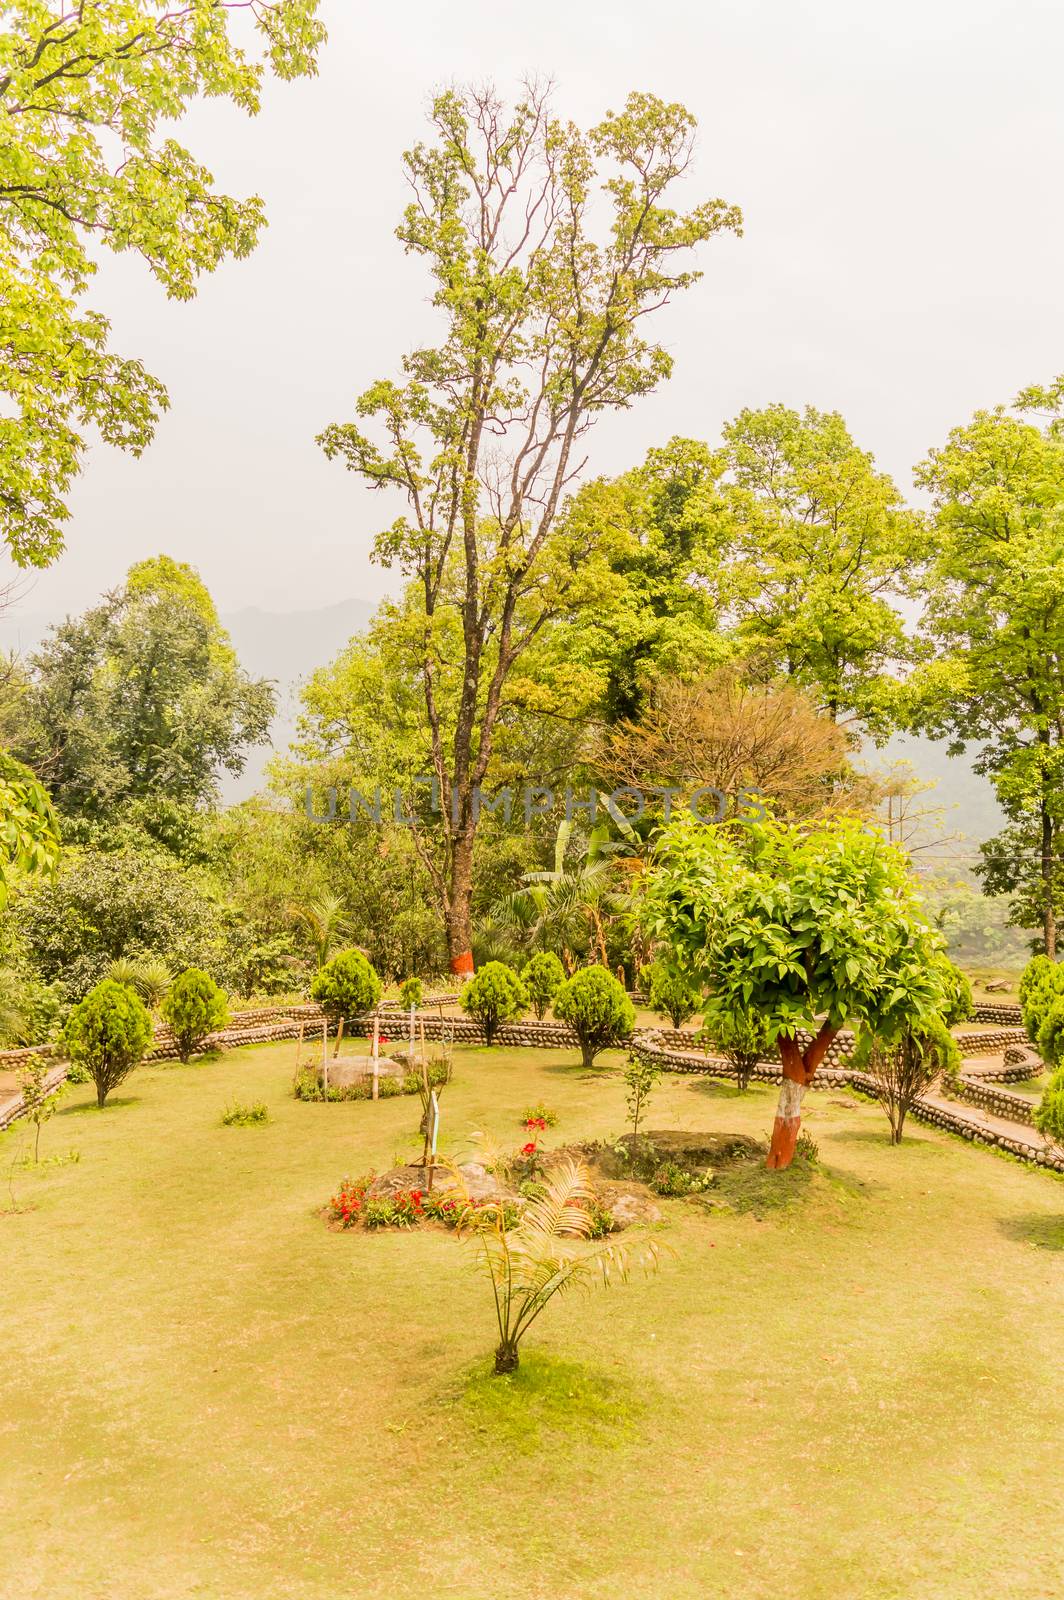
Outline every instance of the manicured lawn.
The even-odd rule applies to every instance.
[[[314,1213],[342,1178],[411,1154],[417,1099],[321,1106],[290,1099],[291,1044],[252,1048],[203,1065],[141,1068],[101,1115],[81,1088],[44,1132],[43,1151],[79,1150],[79,1162],[13,1174],[19,1212],[0,1216],[0,1591],[6,1600],[423,1600],[431,1595],[476,1600],[775,1600],[976,1600],[1057,1596],[1064,1586],[1061,1522],[1064,1412],[1064,1184],[916,1125],[900,1150],[888,1148],[881,1112],[838,1093],[810,1098],[824,1169],[791,1208],[757,1215],[708,1214],[686,1201],[663,1202],[672,1250],[658,1278],[554,1305],[537,1326],[516,1381],[485,1377],[495,1339],[489,1292],[447,1234],[331,1234]],[[478,1128],[518,1141],[517,1113],[541,1097],[560,1111],[557,1142],[623,1131],[623,1086],[616,1075],[587,1076],[561,1053],[462,1051],[442,1106],[452,1139]],[[775,1092],[673,1077],[656,1094],[649,1126],[766,1132]],[[267,1127],[219,1127],[226,1102],[264,1098],[274,1119]],[[3,1207],[17,1132],[0,1139]]]

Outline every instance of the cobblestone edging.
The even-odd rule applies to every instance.
[[[1003,1002],[979,1004],[974,1007],[973,1020],[982,1023],[996,1023],[1008,1026],[1021,1025],[1023,1020],[1021,1007],[1016,1003]]]
[[[1001,1149],[1031,1164],[1064,1173],[1064,1153],[1018,1135],[1014,1137],[990,1127],[959,1107],[945,1107],[920,1096],[913,1104],[909,1114],[918,1120],[959,1135],[970,1141]],[[705,1073],[709,1070],[714,1076],[735,1077],[735,1070],[726,1062],[662,1048],[648,1041],[640,1041],[636,1046],[641,1055],[655,1060],[672,1072]],[[816,1072],[809,1087],[813,1090],[847,1087],[878,1099],[878,1087],[870,1076],[853,1068],[821,1067]],[[757,1065],[751,1076],[758,1081],[778,1083],[782,1080],[781,1067],[768,1063]]]
[[[978,1106],[994,1114],[1016,1122],[1033,1126],[1033,1114],[1036,1103],[1021,1095],[1011,1093],[982,1078],[962,1073],[955,1088],[950,1090],[950,1097]]]
[[[232,1025],[208,1037],[206,1049],[230,1049],[254,1043],[294,1039],[325,1018],[320,1007],[312,1003],[239,1013]],[[917,1119],[974,1141],[1001,1148],[1028,1162],[1064,1173],[1064,1155],[1020,1137],[1015,1138],[984,1125],[971,1113],[918,1099],[910,1112]],[[697,1037],[692,1030],[638,1030],[632,1035],[631,1047],[672,1071],[727,1077],[736,1075],[729,1063],[698,1050],[676,1048],[676,1041],[691,1046]],[[967,1099],[984,1110],[1022,1125],[1031,1123],[1031,1102],[991,1087],[989,1080],[1008,1070],[1024,1076],[1031,1066],[1007,1060],[1003,1068],[974,1069],[961,1077]],[[531,1021],[505,1025],[497,1030],[496,1043],[512,1047],[577,1048],[577,1037],[564,1023]],[[831,1053],[813,1077],[811,1088],[849,1087],[876,1098],[878,1089],[872,1077],[846,1064],[853,1047],[853,1032],[842,1030],[842,1052]],[[483,1026],[469,1018],[444,1018],[417,1013],[416,1023],[427,1040],[445,1038],[464,1043],[485,1043]],[[1008,1057],[1023,1038],[1026,1054],[1031,1049],[1021,1029],[1003,1033],[958,1035],[958,1045],[978,1046],[980,1052],[1006,1045]],[[148,1061],[175,1059],[178,1053],[167,1029],[158,1029]],[[756,1082],[779,1083],[783,1077],[778,1063],[760,1063],[750,1075]],[[347,1020],[344,1032],[361,1038],[372,1035],[373,1015]],[[0,1106],[0,1130],[21,1114],[21,1095]],[[20,1060],[31,1054],[54,1054],[54,1047],[2,1053]],[[52,1081],[58,1085],[65,1075],[65,1067],[58,1065]],[[335,1036],[335,1024],[326,1024],[327,1033]]]

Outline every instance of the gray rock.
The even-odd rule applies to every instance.
[[[373,1055],[343,1055],[328,1061],[328,1079],[330,1087],[343,1089],[365,1080],[371,1081],[373,1073]],[[406,1069],[391,1056],[381,1056],[378,1061],[378,1077],[404,1078]],[[321,1062],[318,1063],[319,1082],[322,1076]]]
[[[655,1223],[660,1221],[662,1217],[661,1209],[648,1197],[634,1192],[622,1192],[609,1198],[607,1203],[613,1219],[613,1231],[619,1231],[637,1223]]]

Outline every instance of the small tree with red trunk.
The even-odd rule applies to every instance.
[[[794,1155],[804,1093],[842,1026],[865,1024],[873,1034],[892,1039],[906,1026],[940,1014],[948,1000],[948,969],[940,937],[929,927],[909,876],[906,854],[856,819],[842,818],[814,824],[789,824],[760,819],[706,827],[684,817],[665,830],[648,882],[642,917],[651,936],[670,945],[674,960],[707,986],[717,1016],[760,1014],[781,1058],[783,1080],[768,1159],[769,1168],[787,1167]]]

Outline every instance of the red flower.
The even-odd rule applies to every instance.
[[[535,1154],[537,1147],[536,1141],[532,1141],[523,1146],[521,1153],[524,1155],[529,1156]]]

